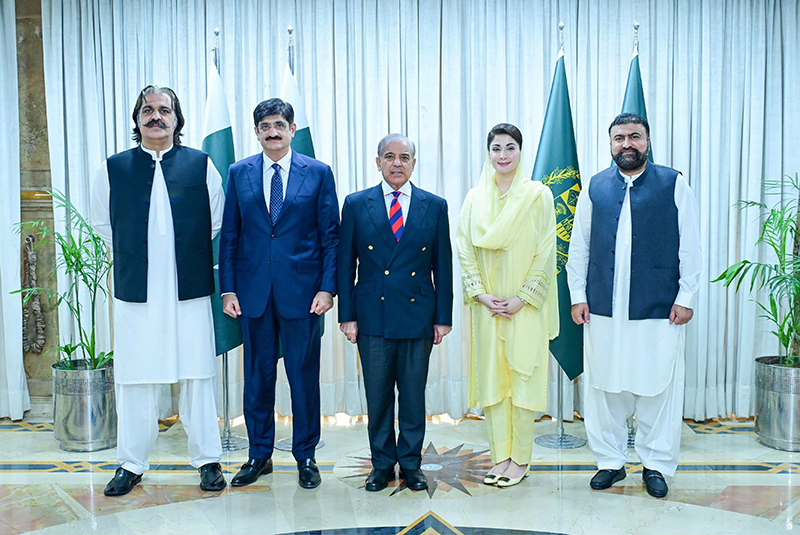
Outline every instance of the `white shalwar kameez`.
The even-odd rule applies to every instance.
[[[147,252],[148,256],[147,303],[134,303],[113,299],[114,315],[114,365],[118,422],[117,457],[123,468],[139,475],[149,468],[148,457],[158,434],[158,395],[161,385],[180,382],[180,418],[189,438],[188,445],[191,465],[197,468],[211,462],[219,462],[222,455],[215,399],[215,344],[210,296],[180,301],[178,295],[174,229],[170,202],[160,160],[171,148],[159,153],[143,148],[156,162],[149,209]],[[112,240],[107,163],[103,162],[95,178],[92,201],[92,224],[98,234],[111,246]],[[206,179],[210,202],[212,239],[221,228],[224,199],[221,177],[209,158]]]
[[[611,317],[590,314],[590,322],[584,325],[584,417],[588,439],[599,469],[620,469],[628,459],[626,419],[635,412],[638,426],[635,443],[636,452],[645,467],[673,476],[677,467],[682,420],[685,362],[685,326],[671,325],[668,319],[629,320],[632,227],[631,222],[630,192],[641,173],[630,177],[620,172],[628,186],[618,222]],[[683,176],[678,174],[674,196],[678,210],[679,252],[679,291],[674,304],[692,309],[694,295],[698,291],[701,268],[698,211],[694,196]],[[586,303],[586,282],[588,267],[592,217],[592,206],[588,180],[579,196],[571,239],[567,269],[572,304]]]

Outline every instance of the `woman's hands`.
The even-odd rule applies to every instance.
[[[519,297],[513,296],[507,299],[503,299],[490,294],[479,294],[475,298],[492,312],[492,317],[503,317],[508,319],[512,319],[513,314],[519,311],[525,304]]]

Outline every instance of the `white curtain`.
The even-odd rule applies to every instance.
[[[22,317],[21,296],[9,293],[20,288],[20,238],[14,227],[20,221],[20,158],[16,36],[15,2],[3,2],[0,8],[0,140],[0,159],[3,163],[2,178],[0,182],[0,258],[0,418],[9,417],[15,420],[22,419],[24,411],[30,409],[30,402],[23,362],[22,341]]]
[[[378,183],[374,162],[377,141],[390,130],[404,132],[417,142],[418,163],[413,182],[448,199],[453,235],[464,195],[476,181],[485,155],[485,133],[496,122],[511,121],[523,130],[526,171],[533,167],[558,45],[558,22],[564,20],[566,63],[581,171],[587,177],[610,165],[607,126],[620,110],[632,48],[633,21],[640,22],[640,57],[656,162],[679,168],[690,182],[700,203],[705,282],[698,296],[687,344],[686,415],[695,419],[751,414],[752,358],[778,350],[750,299],[708,282],[735,260],[753,254],[758,222],[731,207],[738,198],[762,199],[761,180],[800,170],[800,152],[791,148],[800,135],[797,1],[699,2],[688,0],[543,0],[320,1],[306,0],[139,0],[43,0],[45,61],[53,180],[84,206],[90,178],[103,157],[130,147],[131,109],[138,90],[151,82],[175,88],[187,117],[186,144],[200,146],[208,64],[214,26],[221,28],[223,80],[230,104],[237,159],[261,150],[252,132],[251,111],[260,100],[279,95],[286,58],[287,26],[295,27],[296,76],[304,99],[318,158],[334,168],[340,203],[347,194]],[[467,321],[460,302],[460,277],[455,277],[454,331],[433,353],[427,390],[427,411],[459,417],[466,411]],[[326,316],[322,358],[322,405],[324,414],[366,412],[356,350],[339,335],[334,311]],[[277,410],[290,415],[285,375],[280,376]],[[571,415],[573,388],[566,388],[565,406]]]

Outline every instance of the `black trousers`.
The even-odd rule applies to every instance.
[[[388,339],[383,337],[359,334],[357,342],[363,371],[368,412],[368,430],[373,468],[392,469],[398,462],[402,470],[420,469],[426,420],[425,403],[425,391],[430,355],[433,343],[433,337],[417,339]],[[398,392],[398,410],[399,438],[395,438],[394,418],[395,386]]]

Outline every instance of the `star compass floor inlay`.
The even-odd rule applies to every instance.
[[[438,447],[430,441],[423,452],[421,467],[428,480],[428,497],[446,497],[452,493],[453,497],[466,495],[472,496],[500,490],[483,484],[484,474],[493,466],[487,448],[478,446],[461,444],[454,447]],[[356,454],[345,457],[334,466],[334,473],[341,481],[358,488],[364,488],[366,479],[372,468],[369,450],[364,450]],[[392,496],[412,496],[418,493],[408,489],[399,474],[399,467],[395,467],[395,477],[384,492]]]

